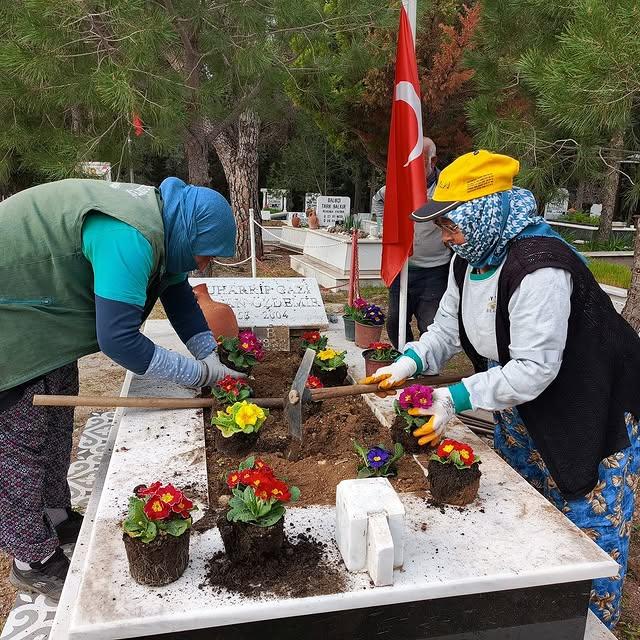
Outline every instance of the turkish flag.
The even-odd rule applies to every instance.
[[[423,136],[420,92],[412,31],[404,5],[401,9],[395,73],[394,93],[388,149],[383,225],[383,242],[381,275],[387,286],[391,285],[412,252],[413,238],[413,222],[409,216],[427,201],[425,169],[423,157]]]

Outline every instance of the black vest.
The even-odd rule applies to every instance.
[[[563,496],[567,499],[579,498],[590,492],[597,483],[599,462],[604,458],[630,445],[623,415],[628,411],[640,418],[640,339],[633,329],[617,312],[586,266],[570,248],[557,238],[532,237],[513,241],[499,277],[496,316],[496,337],[500,364],[504,366],[511,358],[509,353],[510,335],[509,300],[525,276],[540,268],[551,267],[564,269],[571,273],[573,287],[567,337],[562,363],[557,377],[538,397],[517,407],[529,434]],[[487,362],[478,354],[469,341],[462,322],[462,298],[467,262],[456,256],[454,264],[454,276],[460,291],[459,330],[462,347],[478,372],[486,370]]]

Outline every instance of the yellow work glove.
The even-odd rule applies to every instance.
[[[432,416],[432,418],[421,427],[413,431],[413,436],[418,438],[418,444],[423,445],[427,444],[434,446],[441,440],[445,433],[448,424],[455,414],[455,405],[450,391],[446,387],[433,390],[433,402],[431,407],[423,409],[417,408],[408,409],[409,416]]]

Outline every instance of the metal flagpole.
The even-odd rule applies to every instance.
[[[408,289],[408,259],[404,264],[401,271],[400,276],[399,307],[398,349],[402,352],[406,343],[407,309]],[[414,46],[415,50],[416,28],[416,22],[417,0],[403,0],[403,5],[407,14],[411,27]]]

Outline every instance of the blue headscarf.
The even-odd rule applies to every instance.
[[[515,187],[510,190],[492,194],[468,201],[446,214],[446,218],[456,224],[467,240],[463,245],[451,245],[452,250],[466,260],[475,268],[496,268],[503,262],[508,252],[509,243],[516,238],[533,237],[553,237],[564,242],[584,260],[582,256],[546,223],[537,213],[537,207],[533,194],[528,190]]]
[[[222,195],[210,188],[189,185],[177,178],[171,177],[164,180],[159,187],[163,203],[162,210],[165,237],[166,269],[168,273],[183,273],[197,268],[194,256],[232,257],[235,253],[236,225],[230,205]]]

